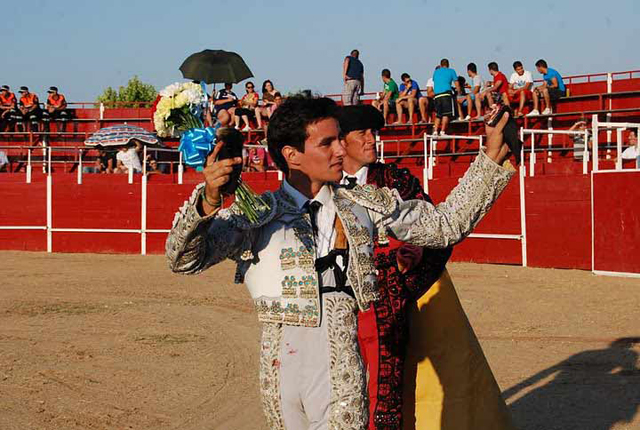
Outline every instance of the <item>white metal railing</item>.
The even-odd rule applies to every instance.
[[[588,131],[553,130],[531,129],[520,128],[520,138],[523,143],[523,155],[524,153],[524,144],[526,136],[529,135],[531,139],[531,144],[529,162],[529,177],[535,177],[535,165],[537,161],[535,142],[535,135],[548,135],[548,148],[544,150],[548,152],[553,144],[553,136],[558,135],[565,135],[576,136],[583,135],[585,142],[584,141],[583,160],[583,174],[588,174],[588,169],[589,153],[588,144],[589,138]],[[524,157],[522,157],[522,164],[524,164]]]
[[[51,253],[53,249],[53,233],[60,232],[101,233],[135,233],[141,235],[141,254],[146,255],[147,234],[170,233],[169,229],[147,229],[148,173],[146,167],[146,161],[148,150],[146,145],[143,149],[143,168],[141,184],[141,208],[140,229],[102,228],[81,228],[53,227],[53,214],[52,195],[53,191],[52,158],[53,150],[79,151],[78,157],[78,175],[77,183],[82,185],[82,153],[89,148],[51,147],[32,147],[10,146],[0,146],[0,149],[24,149],[28,150],[28,156],[26,169],[27,173],[27,183],[31,183],[31,171],[32,167],[31,152],[37,150],[43,150],[43,169],[46,173],[46,225],[0,226],[0,230],[45,230],[47,237],[47,252]],[[154,148],[150,151],[179,152],[174,148]],[[128,180],[129,184],[133,184],[133,169],[129,169],[129,175]],[[249,148],[265,148],[260,145],[244,145]],[[182,184],[181,168],[179,170],[179,184]],[[181,152],[179,167],[183,167]]]
[[[596,173],[599,169],[599,163],[598,150],[599,134],[600,130],[606,130],[608,141],[611,142],[611,134],[614,129],[616,132],[616,143],[617,155],[616,159],[615,170],[622,170],[623,163],[622,160],[622,131],[629,129],[635,129],[637,138],[640,138],[640,123],[620,122],[613,122],[609,121],[603,122],[599,121],[597,113],[592,116],[592,126],[593,142],[592,146],[593,154],[593,165],[592,170]]]
[[[445,136],[423,133],[423,146],[424,144],[423,153],[424,161],[423,176],[423,181],[425,192],[429,193],[429,180],[433,179],[433,173],[437,158],[436,149],[437,141],[456,140],[475,140],[479,142],[479,151],[483,146],[484,136],[443,135]]]

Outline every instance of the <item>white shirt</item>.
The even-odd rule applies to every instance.
[[[477,85],[479,88],[478,92],[482,92],[485,84],[483,78],[478,74],[477,74],[472,78],[471,79],[471,85],[470,83],[471,89],[470,91],[472,94],[474,89]]]
[[[4,151],[0,150],[0,167],[4,166],[4,165],[9,163],[8,157]]]
[[[638,151],[636,146],[630,146],[623,151],[622,156],[621,154],[622,159],[628,159],[626,160],[632,159],[636,159],[639,155],[640,157],[640,152]]]
[[[433,78],[429,78],[429,79],[426,84],[427,88],[434,88],[434,82]]]
[[[139,173],[142,171],[141,163],[137,153],[134,147],[132,147],[127,149],[127,151],[118,151],[116,158],[119,161],[128,169],[132,169],[133,167],[134,172]]]
[[[523,89],[529,83],[534,83],[533,78],[531,72],[527,71],[524,71],[523,75],[520,75],[516,72],[513,73],[510,78],[509,81],[510,84],[513,84],[514,89]]]
[[[356,183],[359,185],[364,185],[367,183],[368,171],[368,166],[366,165],[362,167],[353,175],[343,172],[343,178],[340,183],[344,185],[348,183],[347,178],[350,177],[355,177],[356,179]]]
[[[333,249],[336,237],[336,232],[334,227],[336,214],[335,204],[333,200],[333,191],[330,185],[324,185],[318,193],[313,199],[309,199],[291,185],[285,179],[283,182],[283,188],[294,200],[299,210],[306,211],[304,207],[308,200],[316,200],[322,204],[318,211],[316,219],[316,224],[318,232],[316,239],[316,258],[324,257]],[[335,286],[335,282],[334,275],[332,270],[327,270],[322,275],[323,285],[328,286]],[[337,262],[340,267],[344,269],[344,263],[341,258],[337,258]]]

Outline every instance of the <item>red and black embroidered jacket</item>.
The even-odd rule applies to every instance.
[[[374,414],[375,430],[396,430],[402,428],[403,371],[408,334],[407,319],[408,304],[412,303],[425,293],[441,275],[452,252],[451,248],[442,250],[422,249],[422,259],[404,275],[399,271],[397,261],[398,250],[402,247],[410,247],[390,238],[389,246],[375,246],[375,265],[378,272],[378,284],[380,288],[381,298],[374,304],[379,348],[378,355],[377,403]],[[373,163],[369,166],[367,183],[378,186],[396,189],[404,200],[414,199],[431,200],[424,191],[418,179],[410,173],[408,169],[399,168],[394,164]]]

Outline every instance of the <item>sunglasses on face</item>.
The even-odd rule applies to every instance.
[[[247,86],[246,89],[254,89],[254,86]]]

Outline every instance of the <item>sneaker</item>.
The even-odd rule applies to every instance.
[[[439,134],[441,136],[446,136],[446,134],[444,130],[441,130]]]
[[[469,116],[468,114],[464,119],[464,121],[469,121],[471,118],[470,114]]]
[[[542,113],[542,115],[550,115],[552,114],[552,110],[550,108],[546,108]]]
[[[538,116],[540,115],[540,112],[537,110],[533,110],[525,116],[529,117]]]
[[[249,132],[251,129],[248,125],[246,126],[240,131],[245,132]]]

